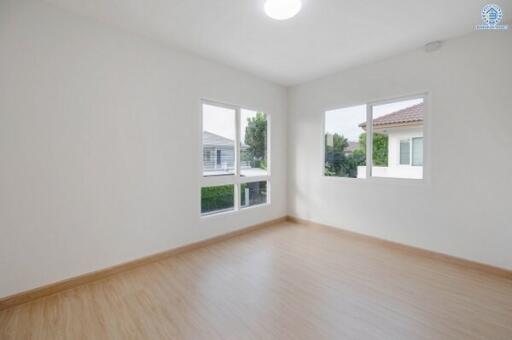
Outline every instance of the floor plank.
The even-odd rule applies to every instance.
[[[0,312],[0,339],[244,339],[512,339],[512,280],[420,256],[407,256],[402,252],[383,245],[352,237],[332,229],[287,223],[273,226],[173,257],[29,303]]]

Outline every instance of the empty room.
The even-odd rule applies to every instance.
[[[512,1],[449,0],[0,0],[0,340],[33,339],[309,340],[512,339]]]

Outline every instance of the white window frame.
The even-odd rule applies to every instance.
[[[400,155],[399,157],[399,161],[398,166],[402,166],[423,167],[423,163],[422,161],[422,165],[417,165],[413,164],[414,149],[413,148],[413,141],[418,139],[422,139],[424,144],[424,138],[425,137],[422,136],[418,137],[412,137],[405,139],[401,139],[400,141],[398,153]],[[401,144],[403,141],[407,141],[409,145],[408,153],[409,155],[409,162],[407,163],[402,164],[401,161]]]
[[[199,143],[200,151],[198,152],[199,158],[199,175],[200,179],[199,198],[199,213],[202,218],[227,214],[231,214],[259,207],[271,205],[271,144],[271,123],[270,114],[265,111],[251,108],[247,106],[234,105],[206,99],[200,99],[199,112]],[[204,176],[203,171],[203,105],[209,105],[229,109],[235,111],[235,140],[234,151],[235,171],[234,175]],[[245,177],[241,176],[240,148],[241,136],[240,132],[241,126],[241,110],[247,110],[259,112],[263,112],[266,116],[267,122],[267,141],[266,145],[267,169],[267,174],[264,176],[250,176]],[[201,213],[201,188],[206,187],[225,186],[223,185],[234,185],[234,204],[233,209],[226,211],[222,210],[217,212]],[[267,198],[266,203],[245,207],[241,207],[240,202],[241,188],[241,184],[245,183],[262,182],[267,182]]]
[[[321,136],[321,177],[330,180],[369,182],[381,182],[402,183],[421,184],[429,182],[430,166],[430,110],[429,112],[431,96],[428,91],[425,91],[405,96],[397,96],[390,99],[381,99],[361,103],[361,102],[348,105],[342,105],[325,109],[322,113]],[[416,99],[422,98],[425,105],[423,125],[423,178],[419,179],[413,178],[381,177],[376,177],[372,176],[373,142],[373,107],[385,104]],[[326,112],[340,109],[344,109],[356,106],[362,106],[366,106],[366,165],[366,178],[359,178],[328,176],[325,175],[325,130]],[[410,164],[412,164],[412,139],[410,142]]]

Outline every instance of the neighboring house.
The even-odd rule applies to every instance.
[[[234,170],[234,140],[226,138],[208,131],[203,131],[203,171],[211,175],[220,175],[233,172]]]
[[[373,120],[373,132],[388,135],[388,167],[376,166],[372,167],[372,175],[378,177],[415,178],[423,178],[423,131],[424,109],[424,102],[383,116]],[[358,169],[358,178],[362,178],[366,177],[366,167],[361,165]],[[366,122],[358,125],[366,130]]]
[[[203,172],[207,175],[213,176],[214,175],[220,175],[231,174],[235,172],[234,144],[234,140],[207,131],[203,131]],[[241,148],[242,151],[246,150],[248,146],[242,143]],[[241,164],[243,168],[246,164]]]
[[[361,148],[359,142],[348,141],[348,145],[344,150],[344,152],[345,156],[349,156],[353,154],[354,151]]]

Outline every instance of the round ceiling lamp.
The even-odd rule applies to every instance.
[[[301,0],[266,0],[264,7],[265,13],[271,18],[277,20],[284,20],[289,19],[295,16],[301,9],[302,5]]]

